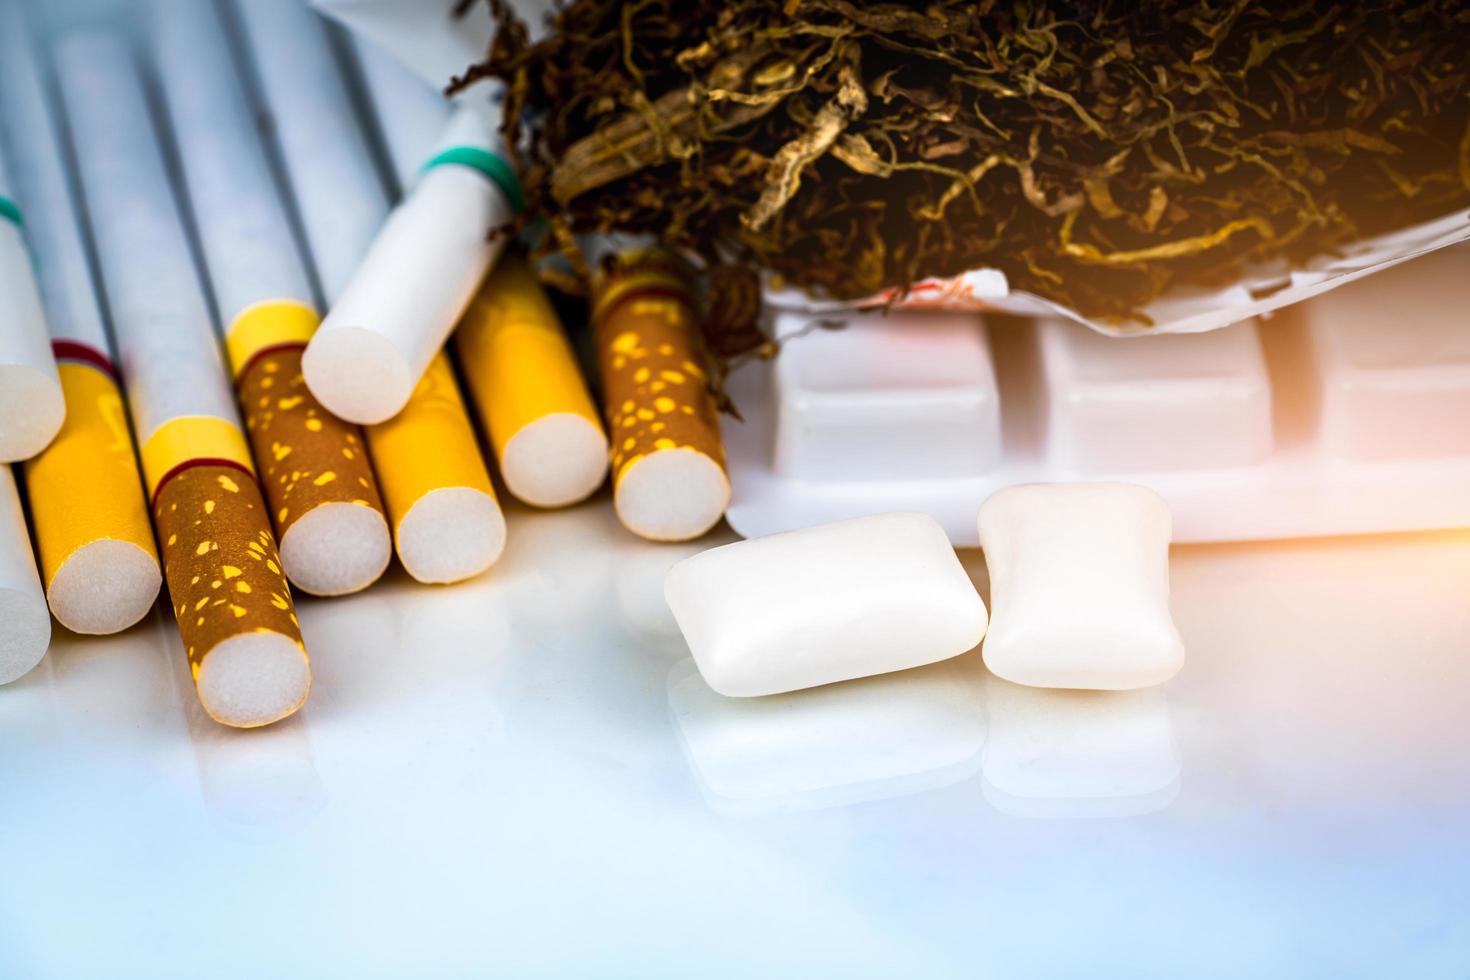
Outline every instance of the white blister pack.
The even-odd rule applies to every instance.
[[[1281,311],[1268,320],[1252,320],[1204,333],[1108,338],[1066,319],[1018,320],[961,312],[782,312],[775,317],[774,334],[786,341],[779,357],[734,371],[728,388],[744,420],[727,419],[725,430],[734,494],[727,518],[738,533],[753,536],[896,509],[929,512],[958,546],[976,545],[975,513],[992,491],[1016,483],[1083,480],[1133,482],[1155,489],[1170,503],[1177,542],[1241,540],[1470,526],[1470,245],[1453,245]]]

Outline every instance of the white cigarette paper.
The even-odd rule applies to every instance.
[[[515,216],[510,193],[515,177],[498,153],[498,106],[468,100],[457,107],[423,173],[388,219],[306,350],[302,365],[309,388],[327,408],[345,419],[366,424],[382,422],[399,412],[469,304],[476,289],[504,245],[506,236],[489,234]]]
[[[440,137],[452,113],[452,106],[442,94],[375,44],[362,41],[354,34],[352,49],[369,93],[399,192],[404,193],[414,184],[423,163]]]
[[[0,465],[0,684],[10,683],[32,670],[44,656],[50,640],[50,620],[12,470],[8,465]]]
[[[292,300],[313,307],[311,288],[247,101],[235,71],[232,55],[214,5],[193,0],[152,0],[151,49],[185,179],[189,199],[219,313],[220,325],[227,328],[243,310],[262,301]]]
[[[715,691],[733,698],[774,694],[924,665],[964,654],[980,642],[986,631],[986,608],[938,523],[924,514],[898,513],[854,519],[721,546],[682,561],[668,573],[664,594],[703,677]]]
[[[67,168],[61,153],[60,133],[45,92],[32,41],[16,3],[0,2],[0,133],[0,139],[26,221],[26,237],[38,259],[35,266],[51,338],[55,341],[72,341],[107,356],[111,352],[80,230],[79,216],[67,180]]]
[[[137,65],[130,49],[117,39],[95,35],[75,35],[62,40],[56,50],[56,61],[105,284],[134,423],[141,445],[171,418],[207,415],[240,426],[235,400],[177,209],[140,84],[136,83]]]
[[[995,492],[980,508],[978,529],[990,576],[993,617],[983,652],[986,664],[995,675],[1019,684],[1038,687],[1125,690],[1163,683],[1182,667],[1185,651],[1170,614],[1168,558],[1171,522],[1167,504],[1151,489],[1124,483],[1026,484]]]
[[[45,448],[61,427],[65,414],[64,398],[49,340],[46,317],[23,230],[24,221],[9,180],[3,149],[0,145],[0,464],[30,458]]]
[[[329,305],[344,289],[388,212],[388,200],[373,161],[370,147],[357,123],[347,89],[329,42],[326,23],[301,0],[238,0],[233,5],[247,41],[254,78],[273,124],[272,130],[301,221],[323,295]]]

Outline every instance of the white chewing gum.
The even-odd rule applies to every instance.
[[[925,514],[895,513],[847,520],[718,547],[678,562],[665,579],[665,596],[705,681],[718,693],[734,697],[769,695],[916,667],[957,656],[975,647],[985,635],[987,610],[938,523]]]
[[[978,529],[990,576],[993,618],[983,653],[987,668],[1008,681],[1035,687],[1123,690],[1157,685],[1173,676],[1183,664],[1184,648],[1169,611],[1168,549],[1172,525],[1167,505],[1157,493],[1140,486],[1120,483],[1026,484],[1001,490],[987,499],[979,511]]]

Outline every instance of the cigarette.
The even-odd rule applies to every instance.
[[[351,38],[350,50],[370,96],[381,139],[387,152],[397,195],[402,196],[414,183],[420,169],[448,122],[452,111],[451,105],[442,94],[374,43],[362,40],[362,35],[354,33]]]
[[[209,314],[172,194],[131,49],[114,37],[75,34],[58,43],[56,61],[103,282],[109,298],[134,425],[140,437],[144,475],[171,600],[200,703],[214,720],[236,727],[255,727],[290,716],[306,701],[311,671],[289,590]]]
[[[488,277],[454,335],[457,354],[470,394],[488,431],[502,476],[510,492],[522,501],[540,507],[561,507],[583,500],[601,485],[608,469],[608,443],[575,356],[545,292],[521,256],[505,256]]]
[[[303,363],[308,385],[325,406],[344,418],[366,424],[385,421],[402,410],[417,383],[466,310],[479,285],[503,247],[507,236],[490,232],[509,223],[521,204],[521,192],[513,170],[501,154],[498,133],[499,105],[465,100],[453,111],[436,146],[400,204],[393,210],[307,348]]]
[[[44,656],[50,641],[50,619],[26,528],[26,524],[13,474],[9,466],[0,465],[0,684],[7,684],[23,676],[36,666]]]
[[[139,622],[154,605],[163,581],[133,442],[116,373],[109,358],[96,349],[58,342],[59,369],[69,411],[61,432],[45,451],[25,463],[23,471],[37,540],[46,598],[59,623],[76,633],[102,635],[117,633]]]
[[[75,633],[109,635],[134,625],[151,609],[163,582],[135,450],[63,160],[59,134],[30,41],[15,4],[0,5],[0,139],[8,149],[15,189],[29,211],[27,228],[65,404],[65,423],[46,449],[25,462],[23,472],[47,603],[58,622]]]
[[[730,499],[730,490],[716,405],[707,385],[707,375],[697,338],[694,300],[685,267],[675,256],[655,248],[618,253],[597,284],[593,308],[593,321],[611,451],[615,510],[626,528],[650,540],[679,541],[700,537],[720,520]]]
[[[319,595],[340,595],[362,590],[380,577],[391,558],[390,532],[359,427],[332,416],[310,395],[301,372],[302,353],[319,322],[304,259],[298,249],[241,81],[231,70],[231,50],[216,7],[193,0],[154,0],[152,47],[208,274],[214,291],[239,402],[281,550],[286,575],[300,590]]]
[[[49,342],[46,317],[24,234],[25,221],[10,182],[3,150],[0,146],[0,464],[28,459],[46,447],[61,427],[65,413],[65,401]]]
[[[278,144],[324,292],[330,301],[349,282],[389,211],[388,196],[334,63],[322,22],[301,5],[285,0],[237,3],[261,87],[277,125]],[[375,464],[399,559],[412,577],[430,583],[452,582],[475,575],[492,565],[504,547],[505,523],[448,360],[439,356],[393,421],[366,429],[368,453]],[[406,96],[388,104],[414,111],[413,119],[396,119],[392,132],[400,145],[417,137],[425,142],[403,156],[421,160],[434,138],[415,128],[425,114],[431,123],[448,115],[448,105],[424,83],[392,65]]]
[[[366,429],[371,452],[376,459],[393,459],[397,465],[383,469],[381,485],[393,528],[396,552],[407,573],[422,583],[443,584],[470,578],[489,568],[500,556],[506,540],[506,526],[451,366],[443,352],[432,361],[405,409],[389,421]]]
[[[388,213],[388,199],[369,144],[356,119],[349,92],[328,37],[326,22],[302,0],[239,0],[232,6],[242,30],[258,96],[274,124],[271,130],[298,213],[322,295],[330,303],[340,296]],[[427,118],[436,136],[448,105],[426,86],[420,85],[426,98],[439,104],[440,116]],[[421,144],[424,150],[432,144],[432,135]]]

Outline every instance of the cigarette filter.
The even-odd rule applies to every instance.
[[[302,590],[321,595],[340,595],[362,590],[380,577],[390,559],[391,539],[380,493],[367,453],[362,429],[327,412],[309,393],[300,367],[305,340],[318,322],[315,310],[288,302],[260,304],[245,311],[231,326],[229,347],[245,421],[279,539],[287,574]],[[296,339],[250,348],[259,329],[297,334]]]
[[[338,595],[358,591],[380,578],[391,556],[390,534],[359,427],[328,414],[307,390],[300,369],[302,351],[318,325],[309,280],[240,81],[231,68],[231,51],[216,7],[193,0],[154,0],[153,49],[196,223],[225,334],[231,369],[289,580],[313,594]]]
[[[144,475],[171,600],[199,698],[207,714],[236,728],[262,725],[290,715],[304,703],[310,686],[310,669],[267,513],[199,282],[196,277],[131,52],[120,40],[106,36],[74,35],[62,40],[56,51],[58,73],[103,279],[110,300],[133,422],[139,434]]]
[[[109,635],[137,623],[152,607],[163,581],[122,395],[112,364],[102,352],[73,342],[56,342],[59,370],[67,405],[67,420],[47,450],[25,463],[24,471],[48,604],[60,623],[76,633]]]
[[[696,337],[694,303],[686,272],[677,257],[651,248],[616,256],[598,284],[593,317],[611,451],[615,508],[623,525],[646,539],[672,541],[692,539],[706,533],[721,517],[731,496],[715,402],[707,387],[707,376]]]
[[[471,395],[486,426],[503,477],[510,492],[523,501],[542,508],[564,506],[585,499],[600,486],[608,469],[608,444],[574,354],[546,294],[521,256],[506,256],[486,280],[454,335],[459,361]]]
[[[351,280],[331,307],[319,331],[308,346],[303,363],[308,386],[327,408],[344,418],[363,423],[384,422],[402,409],[417,383],[465,311],[482,279],[503,247],[506,236],[489,233],[509,222],[520,205],[520,189],[510,165],[496,152],[498,107],[464,102],[451,117],[438,149],[425,165],[419,180],[385,222]]]
[[[66,405],[49,343],[46,319],[31,260],[23,234],[24,219],[11,191],[3,149],[0,145],[0,463],[27,459],[44,449],[62,425]]]
[[[9,466],[0,465],[0,684],[9,683],[29,672],[42,660],[49,644],[51,627],[13,474]]]
[[[382,491],[393,526],[397,554],[405,569],[419,582],[448,583],[478,575],[497,560],[505,544],[506,526],[450,363],[442,352],[432,362],[405,409],[389,421],[366,429],[373,458],[394,460],[396,465],[382,470]]]
[[[7,147],[16,194],[28,211],[27,237],[35,256],[36,273],[65,402],[65,423],[45,450],[25,462],[24,473],[46,598],[56,619],[74,633],[114,633],[137,623],[153,606],[162,580],[135,450],[66,174],[56,122],[44,93],[32,45],[16,4],[0,4],[0,141]]]

